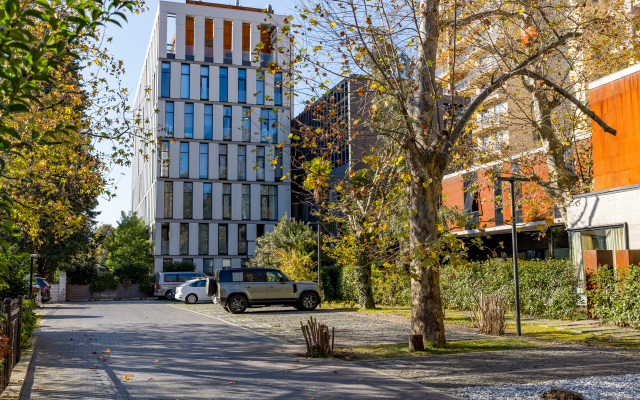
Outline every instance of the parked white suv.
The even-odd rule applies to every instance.
[[[186,282],[178,286],[175,290],[175,300],[183,301],[188,304],[194,304],[200,301],[211,301],[211,297],[207,296],[206,291],[206,279],[201,278],[197,278]]]

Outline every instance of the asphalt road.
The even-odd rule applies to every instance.
[[[339,360],[307,359],[297,356],[302,351],[299,346],[286,343],[215,318],[151,300],[137,301],[71,303],[50,306],[37,333],[39,340],[21,399],[315,399],[450,399],[454,398],[427,387],[390,376],[364,366]]]

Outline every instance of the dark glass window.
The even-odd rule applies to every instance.
[[[244,69],[239,69],[238,72],[238,102],[242,103],[246,103],[246,77],[247,71]]]
[[[219,102],[228,102],[228,68],[222,66],[219,70]]]
[[[228,252],[228,226],[225,224],[219,224],[218,227],[218,253],[221,254],[227,254]]]
[[[208,100],[209,98],[209,67],[207,66],[201,66],[200,83],[200,99],[203,100]]]
[[[223,200],[222,204],[223,208],[223,213],[222,218],[225,219],[231,219],[231,184],[225,184],[227,183],[223,184]]]
[[[503,197],[502,182],[495,179],[494,184],[494,218],[496,226],[504,224],[503,203]],[[497,169],[493,169],[498,173]]]
[[[242,220],[251,220],[251,186],[246,184],[242,186]]]
[[[245,224],[239,224],[238,227],[238,254],[241,255],[246,255],[247,253],[247,246],[248,248],[247,239],[247,225]]]
[[[183,219],[191,219],[193,214],[193,182],[185,182],[183,188]]]
[[[242,107],[242,142],[251,142],[251,107]]]
[[[193,138],[194,113],[194,107],[193,103],[185,103],[185,107],[184,130],[184,138]]]
[[[276,163],[274,165],[274,170],[275,178],[276,180],[280,180],[282,178],[283,174],[283,166],[282,149],[280,148],[276,148],[275,151],[275,159]]]
[[[259,146],[256,149],[256,180],[260,181],[264,181],[265,179],[265,147]]]
[[[204,105],[204,140],[212,140],[213,136],[213,105]]]
[[[199,175],[200,179],[208,179],[209,157],[209,145],[205,143],[201,143],[199,146],[200,153],[199,156],[200,157],[199,162],[199,170],[200,168]]]
[[[277,139],[278,127],[277,114],[271,109],[266,108],[261,110],[262,125],[261,134],[261,141],[266,143],[270,143],[277,144]]]
[[[164,218],[170,219],[173,218],[173,182],[165,181],[164,184]]]
[[[174,129],[174,103],[172,102],[166,102],[165,105],[165,128],[166,136],[169,137],[173,137]]]
[[[169,153],[170,146],[170,142],[168,141],[163,141],[162,143],[161,154],[161,158],[162,162],[161,167],[161,172],[160,176],[163,177],[169,177],[170,151]]]
[[[190,95],[190,64],[181,64],[181,99],[189,99]]]
[[[261,220],[277,220],[277,186],[267,185],[261,185]]]
[[[264,79],[263,77],[258,77],[256,83],[256,104],[260,105],[264,105],[265,95],[264,90],[265,86]]]
[[[205,258],[203,261],[203,273],[209,276],[213,276],[214,274],[214,264],[213,259],[209,258]]]
[[[237,174],[237,179],[240,180],[246,180],[246,146],[240,145],[238,147]]]
[[[224,106],[223,109],[223,140],[231,140],[231,131],[232,127],[231,118],[232,110],[231,106]]]
[[[169,252],[170,242],[169,243],[170,233],[170,224],[168,223],[162,223],[161,226],[161,254],[165,255],[170,253]]]
[[[276,73],[274,79],[274,104],[277,105],[281,106],[282,104],[282,73]]]
[[[171,64],[168,62],[162,62],[162,68],[161,91],[161,97],[170,97],[170,76]]]
[[[209,224],[202,223],[198,225],[198,255],[209,255]]]
[[[227,145],[223,144],[219,144],[219,179],[227,179],[228,175],[227,160]]]
[[[212,183],[203,183],[203,219],[212,219]]]
[[[181,223],[180,226],[180,246],[179,250],[181,255],[188,255],[189,253],[189,224],[187,223]]]
[[[189,142],[180,142],[180,151],[179,170],[180,168],[179,174],[180,178],[189,178]]]

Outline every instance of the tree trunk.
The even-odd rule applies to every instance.
[[[371,278],[372,273],[372,269],[367,256],[367,249],[360,239],[359,242],[363,249],[359,251],[359,255],[357,258],[357,264],[355,269],[357,286],[357,292],[360,308],[365,309],[371,309],[375,308]]]
[[[410,245],[414,252],[411,261],[412,325],[412,334],[422,334],[425,343],[432,343],[439,347],[443,347],[446,343],[442,302],[439,280],[439,268],[437,262],[430,258],[431,254],[424,254],[424,250],[431,243],[437,240],[438,233],[437,224],[437,210],[438,198],[442,188],[442,176],[432,178],[430,184],[421,179],[413,179],[409,184],[410,207],[413,212],[410,216]]]

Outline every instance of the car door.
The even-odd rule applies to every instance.
[[[267,290],[269,283],[267,280],[267,276],[265,271],[253,270],[249,270],[244,273],[244,278],[245,286],[246,290],[251,302],[256,302],[263,303],[267,301],[268,297]]]
[[[202,279],[196,282],[193,288],[194,293],[195,293],[200,301],[209,299],[208,298],[206,292],[206,280]]]
[[[289,302],[295,300],[297,297],[297,293],[295,293],[295,283],[291,281],[279,271],[267,271],[266,275],[269,283],[268,289],[269,303],[276,303],[279,301]]]

